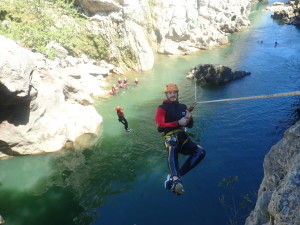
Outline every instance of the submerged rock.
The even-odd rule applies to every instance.
[[[201,83],[216,84],[226,83],[230,81],[238,79],[250,74],[250,72],[244,71],[232,71],[232,69],[228,67],[222,65],[204,64],[200,64],[189,71],[187,78],[194,79],[195,79],[201,82]]]

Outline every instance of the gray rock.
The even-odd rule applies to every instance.
[[[88,14],[92,14],[98,12],[107,12],[116,11],[121,9],[120,1],[114,0],[79,0],[80,3]]]
[[[232,71],[231,68],[221,65],[205,64],[201,64],[190,70],[186,78],[195,79],[202,83],[213,84],[220,84],[229,82],[233,80],[239,79],[245,76],[250,74],[250,72],[244,71]]]
[[[182,55],[191,54],[200,50],[223,45],[228,43],[228,34],[234,32],[239,31],[251,24],[248,19],[251,4],[249,0],[212,1],[208,0],[198,1],[174,0],[81,0],[78,2],[89,17],[90,15],[93,24],[89,26],[89,30],[96,35],[100,35],[108,42],[110,58],[123,62],[119,67],[125,72],[129,70],[148,70],[152,68],[154,63],[154,52],[170,55]]]
[[[275,145],[271,149],[264,159],[264,178],[260,186],[258,197],[255,208],[247,219],[245,225],[259,225],[264,224],[271,225],[275,224],[294,225],[300,225],[300,168],[300,121],[299,121],[285,132],[283,138]]]
[[[92,105],[93,101],[91,97],[97,90],[99,93],[99,79],[91,75],[87,78],[86,71],[73,71],[77,68],[69,69],[59,69],[58,65],[47,64],[47,60],[40,55],[31,52],[19,46],[14,42],[0,35],[0,136],[0,157],[19,155],[34,154],[57,151],[65,148],[65,143],[72,143],[74,148],[82,149],[94,143],[91,139],[99,134],[99,129],[102,122],[102,118]],[[94,89],[91,92],[91,85]]]
[[[279,19],[283,21],[283,22],[287,24],[300,25],[300,17],[299,12],[300,4],[299,0],[295,0],[297,1],[287,1],[289,2],[285,4],[280,2],[276,2],[270,7],[267,8],[271,11],[272,11],[272,13],[271,17],[272,17],[275,19]]]

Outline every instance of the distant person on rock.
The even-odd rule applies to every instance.
[[[128,123],[125,117],[124,116],[123,110],[121,106],[118,106],[114,109],[117,111],[118,121],[122,123],[124,126],[126,132],[130,132],[132,130],[128,128]]]
[[[184,190],[181,178],[192,169],[199,164],[204,157],[206,153],[204,149],[189,139],[185,127],[191,128],[193,125],[193,120],[192,115],[185,104],[178,103],[178,92],[179,90],[176,84],[170,83],[166,85],[164,92],[166,96],[166,100],[157,108],[155,119],[159,132],[163,132],[165,145],[168,152],[168,167],[170,172],[165,183],[165,188],[168,190],[172,190],[175,194],[180,195],[184,194]],[[179,167],[178,157],[179,153],[185,155],[189,155],[189,156],[183,165]]]

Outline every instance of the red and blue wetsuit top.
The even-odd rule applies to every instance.
[[[164,132],[165,134],[173,130],[183,128],[181,127],[183,126],[179,125],[178,120],[179,120],[186,115],[187,106],[184,104],[180,104],[178,101],[174,102],[168,100],[164,100],[162,105],[159,106],[156,112],[155,119],[155,121],[158,127],[158,131],[160,132]],[[187,126],[187,127],[191,128],[193,125],[193,119],[191,119]]]
[[[124,113],[123,112],[118,110],[117,113],[117,114],[119,118],[123,118],[124,117]]]

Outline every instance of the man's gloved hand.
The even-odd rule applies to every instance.
[[[186,110],[186,112],[185,119],[186,117],[189,121],[191,119],[192,115],[190,111],[188,110]]]
[[[187,117],[183,117],[179,120],[178,121],[179,125],[184,126],[186,126],[189,122],[190,119],[186,118]]]

